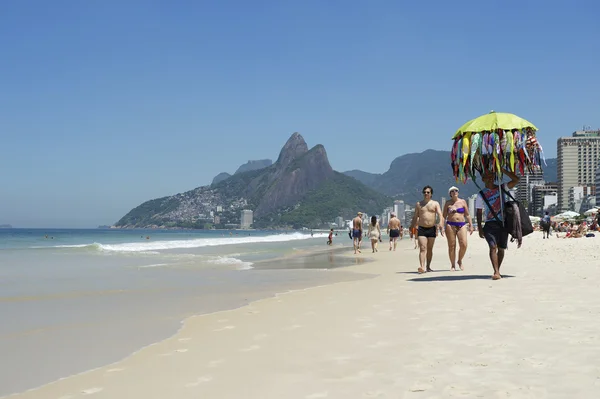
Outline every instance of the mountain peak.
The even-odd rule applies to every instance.
[[[288,166],[291,162],[304,154],[308,152],[308,148],[307,144],[304,139],[299,133],[295,132],[291,136],[287,141],[283,147],[276,162],[277,166],[280,168],[284,168]]]

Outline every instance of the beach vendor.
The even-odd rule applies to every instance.
[[[507,183],[500,186],[495,183],[495,177],[494,173],[487,171],[481,176],[485,186],[479,194],[476,201],[477,217],[477,225],[482,227],[482,222],[485,221],[483,228],[479,228],[479,236],[487,241],[489,248],[489,256],[493,269],[492,280],[498,280],[502,278],[500,271],[508,241],[508,231],[504,228],[502,208],[505,201],[504,195],[502,189],[506,191],[515,187],[519,181],[519,177],[515,174],[507,170],[503,170],[504,174],[508,176],[511,180]]]

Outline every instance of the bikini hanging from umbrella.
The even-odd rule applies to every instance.
[[[502,178],[504,169],[524,175],[526,170],[530,172],[540,169],[545,161],[542,147],[536,137],[537,127],[532,123],[513,114],[492,112],[470,120],[458,129],[452,138],[453,142],[451,154],[451,163],[453,174],[456,180],[464,183],[470,178],[475,181],[475,172],[482,174],[489,171],[495,174],[498,179]]]

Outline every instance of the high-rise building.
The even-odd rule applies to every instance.
[[[596,204],[597,206],[600,205],[600,161],[599,161],[596,168],[595,176],[596,196]]]
[[[241,228],[249,228],[252,226],[253,222],[253,211],[251,210],[242,210],[241,213]]]
[[[548,209],[551,205],[555,205],[557,200],[557,196],[558,186],[556,183],[549,183],[547,184],[534,186],[532,190],[532,200],[529,204],[528,213],[533,216],[542,216]]]
[[[578,186],[576,187],[571,187],[569,190],[569,209],[576,212],[581,213],[586,211],[591,208],[590,197],[594,197],[594,205],[595,203],[595,195],[596,195],[594,186]]]
[[[562,137],[557,140],[557,166],[558,188],[558,212],[569,210],[569,189],[573,187],[584,186],[595,186],[596,169],[600,158],[600,130],[584,130],[574,132],[571,137]]]
[[[519,182],[517,184],[515,188],[515,199],[528,206],[532,203],[533,199],[533,188],[536,186],[542,185],[545,183],[542,170],[538,165],[531,173],[527,170],[525,171],[524,176],[520,176]]]
[[[441,197],[441,203],[440,205],[442,210],[444,208],[446,201],[446,197]]]
[[[398,219],[403,223],[405,216],[405,205],[404,201],[400,200],[396,200],[395,202],[394,200],[394,212],[395,212]]]
[[[472,219],[472,220],[476,220],[476,213],[475,204],[477,196],[477,194],[475,194],[469,197],[467,202],[469,213]]]
[[[343,217],[339,216],[335,218],[335,224],[336,224],[338,228],[343,228],[345,227],[345,223]]]

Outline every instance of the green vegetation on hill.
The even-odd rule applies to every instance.
[[[392,205],[392,199],[361,184],[354,179],[337,172],[336,171],[334,177],[320,185],[317,189],[310,191],[302,201],[295,207],[291,209],[283,209],[278,213],[268,215],[255,221],[255,227],[260,228],[273,225],[290,226],[297,229],[302,227],[313,228],[321,227],[330,222],[334,221],[336,217],[341,216],[346,220],[356,215],[357,211],[361,211],[370,215],[378,214],[386,207]]]

